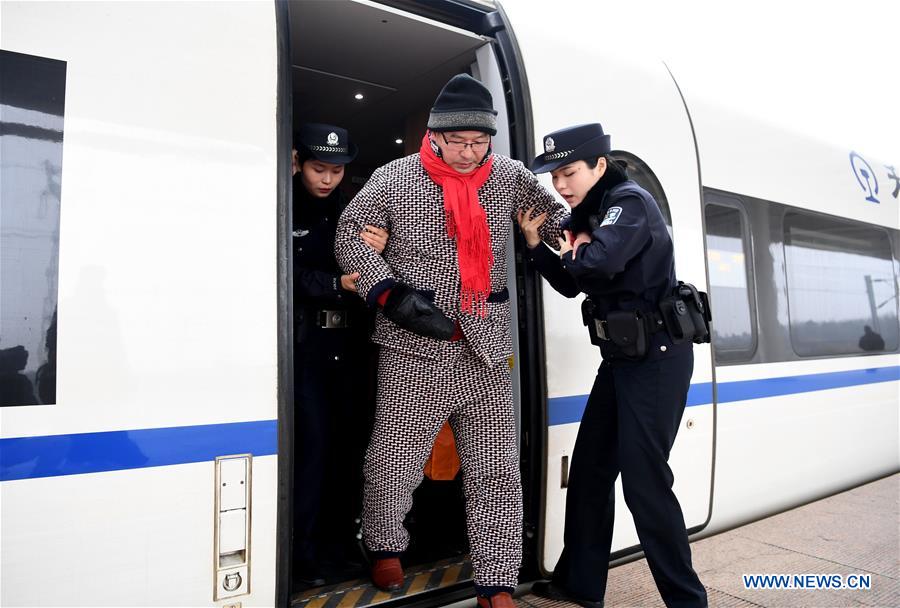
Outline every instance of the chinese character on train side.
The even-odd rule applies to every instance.
[[[894,198],[898,198],[898,194],[900,194],[900,178],[896,173],[895,166],[890,166],[884,165],[890,172],[888,175],[888,179],[895,181],[895,186],[892,195]]]

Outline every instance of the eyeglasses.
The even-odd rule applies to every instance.
[[[490,140],[488,141],[465,142],[459,141],[449,141],[443,133],[441,135],[449,149],[460,152],[470,147],[472,151],[478,153],[485,152],[490,144]]]

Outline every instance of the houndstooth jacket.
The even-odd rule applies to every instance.
[[[565,207],[550,194],[521,162],[495,153],[490,175],[477,194],[486,212],[494,258],[491,279],[492,293],[488,299],[486,317],[460,312],[460,282],[456,243],[447,233],[442,189],[429,177],[416,153],[379,167],[343,212],[338,223],[335,244],[336,258],[346,273],[359,272],[358,291],[373,307],[379,296],[398,281],[426,293],[449,318],[458,320],[464,335],[477,355],[487,363],[493,364],[508,357],[512,352],[507,271],[508,244],[517,211],[534,206],[536,215],[547,211],[549,216],[539,232],[543,240],[556,248],[560,222],[568,215]],[[432,359],[440,357],[442,341],[415,334],[397,326],[379,311],[373,341],[383,346]],[[388,245],[380,256],[358,237],[365,224],[378,226],[389,231]]]

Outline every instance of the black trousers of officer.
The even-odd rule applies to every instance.
[[[707,606],[706,592],[693,569],[683,514],[672,488],[674,478],[667,461],[682,418],[693,367],[693,353],[689,345],[680,345],[666,358],[637,362],[604,360],[600,367],[582,419],[574,450],[568,488],[563,552],[554,572],[554,583],[578,598],[601,601],[605,593],[613,529],[615,501],[614,485],[621,472],[625,501],[633,516],[641,544],[657,587],[668,608]]]
[[[328,551],[348,551],[355,540],[354,520],[361,515],[362,462],[374,412],[374,375],[370,364],[375,355],[363,328],[321,328],[308,318],[298,321],[295,354],[295,477],[294,529],[295,562],[300,571],[315,572],[320,569],[321,559],[330,557]]]

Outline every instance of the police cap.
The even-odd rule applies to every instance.
[[[586,160],[604,155],[610,152],[610,136],[604,133],[600,123],[591,123],[565,128],[551,133],[544,137],[544,153],[536,157],[533,162],[531,168],[533,172],[538,173],[548,172],[570,163],[580,160]]]
[[[345,165],[352,161],[357,155],[357,149],[354,143],[350,141],[349,135],[346,129],[332,125],[317,123],[304,123],[300,127],[296,137],[295,145],[299,152],[303,148],[307,151],[309,156],[324,162],[340,165]]]

